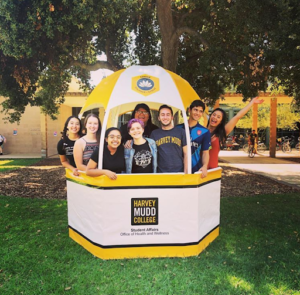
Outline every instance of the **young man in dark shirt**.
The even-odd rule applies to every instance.
[[[181,172],[187,173],[187,147],[185,131],[180,128],[174,128],[173,121],[173,112],[172,108],[166,105],[162,105],[159,109],[159,114],[158,119],[161,123],[161,129],[157,129],[152,131],[150,138],[154,140],[156,144],[158,153],[158,172],[162,173],[166,173]]]

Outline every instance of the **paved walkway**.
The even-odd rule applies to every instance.
[[[300,190],[300,163],[292,162],[288,160],[291,157],[300,158],[300,153],[295,151],[291,153],[283,153],[281,150],[276,153],[276,158],[269,158],[269,152],[267,151],[263,154],[257,155],[253,158],[249,158],[247,154],[242,151],[221,151],[219,155],[220,160],[222,160],[221,166],[228,166],[237,168],[268,177],[273,179],[279,182],[285,183],[293,186],[297,186]]]
[[[293,157],[300,157],[300,153],[295,151],[291,153],[283,153],[281,150],[276,153],[276,158],[269,158],[269,152],[267,151],[263,154],[257,155],[253,158],[249,158],[247,154],[242,151],[220,151],[219,157],[222,161],[221,166],[229,166],[237,168],[268,177],[280,182],[299,187],[300,190],[300,163],[288,161],[288,158]],[[0,160],[2,159],[21,158],[41,158],[41,154],[9,154],[0,156]],[[51,157],[58,157],[58,155],[54,155]]]

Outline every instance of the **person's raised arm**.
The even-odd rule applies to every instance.
[[[228,135],[234,128],[238,122],[251,108],[253,104],[259,104],[263,103],[264,100],[263,99],[259,99],[259,97],[256,97],[252,99],[248,105],[247,105],[236,114],[225,126],[226,135]]]
[[[75,142],[74,147],[73,154],[76,166],[79,169],[77,170],[85,171],[86,169],[86,165],[83,164],[83,151],[85,147],[85,143],[84,140],[80,139],[79,139]]]

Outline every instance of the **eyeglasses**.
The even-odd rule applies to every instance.
[[[147,111],[139,111],[139,110],[135,112],[139,115],[142,114],[147,115],[150,113]]]
[[[112,135],[108,136],[110,139],[114,139],[115,138],[119,140],[121,139],[121,136],[119,135],[117,136]]]

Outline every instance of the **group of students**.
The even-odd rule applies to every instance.
[[[85,171],[88,176],[98,176],[105,175],[113,180],[117,179],[117,174],[124,173],[169,173],[188,172],[187,143],[184,124],[174,126],[173,119],[173,109],[167,105],[161,105],[157,113],[161,128],[152,123],[150,108],[143,103],[137,105],[132,113],[132,117],[130,121],[119,129],[114,127],[107,129],[105,133],[105,142],[103,150],[103,168],[98,170],[99,147],[101,124],[99,118],[94,114],[87,115],[84,122],[85,133],[83,137],[81,122],[77,117],[72,116],[67,119],[63,132],[62,138],[58,143],[57,147],[62,165],[72,171],[75,176],[79,175],[78,170]],[[202,179],[207,176],[207,170],[218,167],[218,156],[221,146],[225,143],[227,135],[233,130],[239,119],[248,112],[253,104],[263,103],[257,98],[253,98],[251,102],[227,122],[225,113],[221,108],[214,109],[209,118],[207,128],[198,123],[205,110],[205,104],[200,100],[193,101],[189,108],[189,117],[188,122],[190,134],[192,162],[192,174],[200,170]]]

